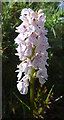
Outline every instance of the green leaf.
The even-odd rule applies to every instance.
[[[53,89],[54,85],[52,85],[52,88],[51,88],[47,97],[45,101],[46,104],[48,104],[48,100],[50,96]]]
[[[13,93],[22,104],[30,110],[30,107],[23,102],[15,93],[14,91]]]
[[[53,27],[52,26],[52,30],[55,38],[56,38],[56,33]]]

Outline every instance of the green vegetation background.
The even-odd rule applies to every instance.
[[[64,94],[64,56],[64,43],[63,39],[64,29],[64,22],[62,22],[62,18],[64,14],[62,10],[61,12],[59,8],[59,3],[47,2],[42,2],[34,3],[36,2],[31,3],[19,2],[9,2],[11,3],[3,2],[2,5],[2,49],[3,47],[2,65],[3,75],[2,73],[3,83],[3,116],[2,120],[11,120],[14,118],[15,120],[22,119],[20,118],[24,119],[28,118],[29,114],[29,110],[19,102],[17,98],[14,96],[13,92],[15,92],[21,100],[22,99],[28,106],[29,104],[29,92],[26,96],[20,95],[16,87],[17,75],[15,72],[17,64],[19,64],[19,60],[17,56],[15,56],[16,50],[15,51],[16,46],[14,42],[14,40],[18,34],[16,33],[15,32],[16,27],[20,25],[21,24],[21,20],[19,20],[20,15],[23,8],[30,8],[34,10],[44,9],[43,13],[44,12],[46,16],[46,21],[45,26],[48,31],[47,37],[48,37],[51,48],[48,50],[49,54],[49,61],[48,59],[49,67],[47,68],[48,70],[48,80],[45,84],[46,87],[47,85],[48,92],[53,84],[54,86],[54,100],[60,96],[63,96]],[[63,99],[63,98],[56,102],[53,102],[51,106],[46,115],[46,120],[63,120],[64,118],[64,109],[63,104],[64,106]],[[37,87],[38,85],[40,83],[37,83]]]

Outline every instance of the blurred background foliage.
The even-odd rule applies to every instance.
[[[49,61],[48,59],[49,67],[47,68],[48,70],[48,81],[41,87],[38,81],[36,85],[35,86],[35,90],[36,90],[38,94],[36,95],[35,100],[36,115],[34,114],[35,117],[42,120],[44,115],[44,119],[48,120],[64,120],[64,109],[63,104],[64,106],[63,100],[64,98],[61,99],[56,102],[55,103],[55,99],[59,97],[64,95],[64,55],[64,41],[63,37],[64,31],[64,23],[63,19],[62,19],[64,15],[64,11],[59,8],[61,8],[60,4],[62,3],[54,2],[30,2],[32,3],[24,2],[2,2],[2,54],[3,52],[2,59],[2,66],[3,72],[2,76],[3,80],[2,85],[3,83],[3,116],[2,120],[9,120],[13,119],[17,120],[22,118],[24,120],[28,118],[29,118],[29,111],[26,106],[22,104],[22,101],[29,106],[30,106],[29,101],[29,93],[26,95],[20,95],[16,87],[17,75],[15,72],[17,64],[19,64],[19,60],[17,56],[15,56],[16,50],[15,51],[16,46],[14,42],[14,40],[18,34],[16,33],[15,32],[16,27],[20,25],[21,24],[21,20],[19,20],[20,15],[23,8],[30,8],[34,10],[34,11],[37,10],[42,9],[46,16],[46,21],[45,26],[48,31],[47,38],[48,36],[49,43],[51,47],[48,51],[49,53]],[[54,97],[50,106],[46,106],[51,109],[48,109],[44,110],[44,114],[42,117],[40,114],[43,110],[42,106],[37,110],[36,102],[37,103],[38,103],[40,107],[39,99],[43,105],[44,103],[44,108],[46,108],[45,104],[45,100],[50,90],[53,85],[54,85],[53,91],[54,91]],[[39,93],[43,90],[43,92],[44,90],[46,95],[41,94]],[[20,104],[20,102],[17,97],[17,96],[22,100]],[[50,98],[52,96],[53,98],[53,93],[52,91]],[[38,115],[40,115],[40,118],[38,118]],[[38,96],[39,94],[40,98]],[[44,95],[44,99],[43,97]],[[48,100],[50,99],[46,99]],[[47,101],[49,102],[51,101]],[[13,94],[14,93],[16,94]]]

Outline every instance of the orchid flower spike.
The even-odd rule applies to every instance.
[[[32,9],[28,8],[29,9],[25,8],[21,11],[21,15],[19,19],[22,21],[22,22],[20,26],[16,27],[16,30],[14,30],[20,34],[15,38],[15,43],[19,46],[16,48],[17,52],[16,55],[18,55],[21,62],[17,67],[19,69],[15,71],[18,72],[17,78],[18,76],[18,82],[17,87],[20,93],[23,94],[27,94],[28,90],[28,86],[29,86],[31,70],[32,68],[37,71],[35,77],[38,78],[39,78],[39,82],[42,84],[44,84],[46,81],[48,76],[47,74],[47,70],[46,65],[49,65],[47,64],[48,54],[47,50],[49,47],[48,38],[46,37],[47,33],[47,31],[44,26],[44,24],[46,20],[45,21],[45,16],[42,9],[41,9],[38,11],[34,12]],[[22,75],[22,73],[25,73],[25,75],[21,80]]]

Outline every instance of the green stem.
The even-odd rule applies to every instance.
[[[34,104],[34,80],[33,73],[34,75],[34,70],[33,68],[31,74],[31,78],[30,91],[30,120],[33,120],[33,116]]]

